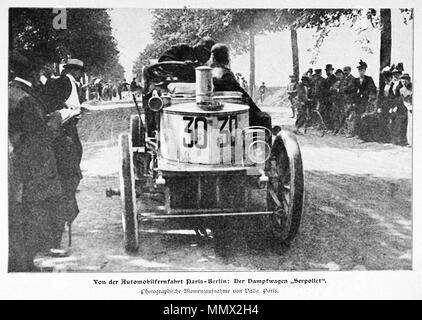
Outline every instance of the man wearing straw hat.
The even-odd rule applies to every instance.
[[[62,237],[66,221],[70,229],[71,224],[78,214],[79,210],[76,198],[76,194],[77,188],[82,177],[80,166],[83,151],[76,126],[79,118],[81,109],[80,100],[80,80],[83,75],[84,69],[84,64],[80,59],[68,59],[59,78],[47,81],[43,94],[43,98],[51,112],[59,110],[69,111],[69,117],[65,119],[59,137],[54,140],[54,149],[57,160],[57,165],[63,192],[62,191],[61,209],[59,213],[51,222],[53,229],[51,243],[51,250],[46,253],[55,256],[68,256],[67,251],[60,249]],[[71,234],[69,229],[69,240]]]

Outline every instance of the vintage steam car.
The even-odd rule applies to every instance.
[[[144,80],[143,108],[145,114],[144,121],[140,111],[131,117],[130,132],[121,134],[119,138],[120,166],[120,191],[107,190],[108,195],[120,194],[123,204],[123,225],[125,249],[130,252],[138,250],[138,226],[148,220],[173,219],[200,233],[218,226],[213,221],[239,216],[248,218],[264,217],[274,237],[281,243],[289,243],[297,233],[303,209],[304,179],[300,149],[295,137],[287,131],[281,131],[275,137],[266,127],[249,127],[249,106],[243,103],[240,92],[213,92],[211,68],[194,66],[180,62],[162,62],[145,69]],[[142,197],[147,191],[161,195],[161,201],[151,213],[139,209]]]

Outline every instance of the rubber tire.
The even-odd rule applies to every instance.
[[[144,131],[140,117],[138,114],[135,114],[130,116],[130,130],[132,138],[132,146],[135,147],[144,147],[143,138]]]
[[[126,252],[131,253],[138,251],[138,225],[137,216],[136,199],[135,186],[134,171],[131,142],[131,136],[125,132],[119,135],[119,144],[120,164],[119,168],[120,188],[122,203],[123,206],[122,219],[124,238],[124,245]]]
[[[297,233],[299,228],[304,206],[304,176],[302,159],[299,145],[294,134],[287,131],[281,131],[276,137],[273,144],[272,151],[279,152],[278,156],[285,161],[288,159],[290,172],[290,184],[289,213],[291,216],[291,223],[287,233],[283,238],[275,228],[280,227],[275,221],[273,226],[272,224],[274,234],[281,243],[289,245]]]

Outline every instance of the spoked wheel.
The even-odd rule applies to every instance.
[[[131,115],[130,120],[130,130],[132,138],[132,146],[135,147],[142,147],[145,145],[144,140],[144,129],[142,121],[139,115],[137,114],[135,115]]]
[[[140,146],[140,139],[141,135],[140,126],[140,120],[139,115],[131,115],[130,120],[130,128],[131,136],[132,146],[136,147]]]
[[[136,204],[134,169],[131,142],[131,134],[124,133],[119,136],[120,168],[119,166],[120,188],[121,196],[123,207],[122,219],[124,236],[124,242],[125,250],[130,253],[137,251],[138,247],[138,226]]]
[[[268,187],[267,205],[269,210],[274,212],[270,219],[273,235],[282,243],[289,244],[296,234],[299,227],[302,214],[304,197],[304,177],[302,161],[300,150],[296,138],[290,132],[282,131],[275,138],[271,152],[269,172],[270,177]]]
[[[150,158],[150,154],[144,151],[140,151],[139,148],[145,148],[145,128],[143,123],[139,115],[135,114],[130,116],[130,124],[131,140],[133,151],[133,158],[136,184],[141,186],[145,185],[145,176],[148,171]]]

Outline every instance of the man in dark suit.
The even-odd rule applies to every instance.
[[[339,133],[343,127],[345,119],[345,95],[346,83],[344,71],[338,68],[335,73],[338,80],[334,83],[330,89],[330,97],[332,104],[332,118],[334,131],[332,132],[335,134]]]
[[[136,78],[133,78],[132,82],[130,84],[130,90],[133,95],[137,90],[138,86],[136,80]]]
[[[295,128],[296,126],[295,133],[297,134],[301,134],[299,129],[306,125],[308,118],[312,101],[309,96],[309,89],[310,83],[308,74],[304,74],[301,78],[301,82],[299,82],[296,88],[296,96],[294,102],[296,106],[297,114],[297,119],[295,123]]]
[[[61,129],[60,134],[55,140],[53,145],[56,158],[59,175],[63,191],[62,195],[60,212],[52,219],[51,223],[53,232],[52,237],[50,254],[54,256],[65,256],[68,252],[59,249],[61,245],[62,236],[66,222],[70,225],[79,213],[76,197],[76,191],[82,176],[80,166],[83,151],[81,142],[78,135],[77,124],[81,108],[80,103],[80,85],[79,81],[83,74],[84,67],[83,62],[77,59],[69,59],[64,66],[61,75],[58,79],[50,79],[46,84],[42,93],[42,96],[50,112],[61,110],[65,110],[72,113],[70,117],[64,123]]]
[[[315,74],[312,81],[311,85],[311,89],[313,102],[313,106],[319,110],[323,111],[324,109],[324,104],[326,95],[325,92],[325,80],[322,76],[322,70],[320,69],[315,69]]]
[[[350,132],[349,137],[352,136],[357,135],[361,136],[365,135],[365,132],[360,132],[360,125],[361,119],[363,114],[370,111],[369,108],[370,103],[374,103],[376,98],[377,89],[373,80],[372,77],[366,75],[367,65],[364,61],[360,60],[358,67],[359,77],[355,80],[356,86],[356,96],[354,112],[350,116],[350,129],[349,127]]]
[[[216,43],[212,38],[207,36],[203,38],[195,45],[193,47],[186,44],[182,44],[172,47],[168,50],[159,58],[158,62],[169,61],[185,61],[190,62],[198,66],[203,65],[209,60],[212,46]]]
[[[344,90],[346,101],[346,103],[350,103],[350,104],[354,102],[357,89],[356,88],[356,79],[351,73],[351,67],[346,65],[343,69],[344,77],[344,86],[345,86]]]
[[[260,99],[261,101],[259,102],[263,103],[265,96],[265,95],[267,88],[265,85],[265,82],[262,82],[261,86],[259,87]]]
[[[333,64],[327,64],[325,69],[326,75],[324,88],[323,92],[325,97],[324,102],[324,109],[321,113],[322,116],[326,125],[329,130],[333,130],[332,111],[332,102],[330,99],[330,89],[337,80],[337,78],[334,73],[334,69],[332,65]]]
[[[33,262],[36,254],[48,248],[50,239],[49,218],[57,214],[57,208],[62,190],[56,164],[56,160],[52,145],[54,138],[59,132],[61,121],[60,114],[48,115],[45,105],[41,101],[36,87],[40,85],[38,66],[21,54],[14,52],[10,54],[9,109],[8,119],[9,125],[8,131],[9,143],[9,272],[23,272],[38,271]]]
[[[346,65],[343,69],[344,75],[344,105],[345,119],[348,119],[350,115],[353,111],[354,105],[356,98],[357,89],[356,86],[356,79],[351,73],[351,67]],[[348,130],[348,127],[344,129]]]

